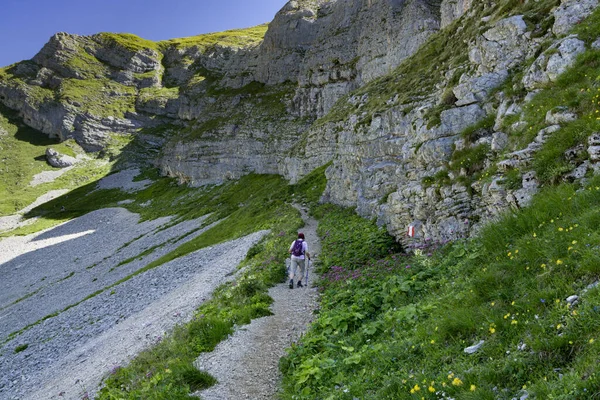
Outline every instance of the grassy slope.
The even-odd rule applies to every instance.
[[[207,245],[207,241],[228,240],[261,229],[270,229],[271,233],[260,243],[251,249],[243,265],[246,269],[240,278],[217,289],[212,299],[197,310],[195,318],[189,323],[179,326],[160,343],[139,355],[128,365],[115,371],[105,382],[105,386],[99,395],[100,399],[120,398],[125,399],[151,398],[188,399],[191,392],[214,384],[214,379],[195,369],[192,364],[199,353],[212,350],[216,344],[227,337],[237,325],[248,324],[252,318],[270,315],[269,306],[273,300],[266,294],[269,287],[283,280],[285,275],[284,264],[287,246],[302,225],[298,212],[283,201],[295,195],[296,199],[315,204],[325,187],[324,168],[320,168],[297,184],[290,187],[278,177],[256,176],[242,179],[239,183],[220,188],[205,198],[229,208],[233,201],[244,201],[244,205],[232,212],[217,233],[208,231],[191,245],[184,245],[167,257],[171,259]],[[233,221],[235,226],[231,226],[228,221]]]
[[[545,88],[524,110],[525,128],[510,133],[513,149],[526,145],[544,125],[546,112],[558,106],[566,106],[578,114],[579,120],[566,124],[552,136],[537,155],[533,166],[545,187],[530,208],[508,216],[486,228],[479,237],[467,242],[459,242],[431,254],[426,250],[409,258],[401,254],[387,255],[362,247],[365,239],[355,234],[373,228],[368,221],[349,221],[348,211],[331,209],[321,223],[323,239],[323,297],[319,317],[312,330],[280,363],[285,376],[283,399],[512,399],[528,392],[530,397],[542,399],[590,399],[600,397],[600,378],[596,361],[600,356],[599,289],[587,287],[600,279],[598,248],[600,212],[600,178],[591,178],[584,191],[565,183],[555,186],[563,174],[574,167],[565,157],[565,151],[586,142],[588,137],[599,129],[598,117],[600,64],[597,51],[588,51],[556,83]],[[404,68],[420,58],[420,54],[398,69],[403,75],[385,77],[360,90],[365,93],[378,93],[367,105],[374,113],[395,84],[411,79],[412,74]],[[600,10],[574,30],[589,45],[600,33],[600,15]],[[523,3],[506,2],[499,14],[521,7],[548,7],[552,2]],[[350,110],[342,101],[323,122],[345,117]],[[459,165],[474,157],[479,148],[455,155],[452,160]],[[473,168],[474,179],[484,180],[496,171]],[[515,75],[505,88],[511,87],[511,95],[518,96],[520,76]],[[466,354],[463,349],[484,340],[483,348],[472,355]],[[569,305],[565,299],[574,294],[582,296],[578,305]],[[520,182],[520,171],[512,171],[508,178]],[[587,152],[579,152],[575,163],[587,159]],[[447,176],[431,177],[448,185]],[[430,50],[437,40],[435,36],[425,48]],[[516,122],[508,118],[506,126]]]
[[[75,169],[68,172],[54,182],[33,187],[28,184],[35,175],[44,171],[56,170],[48,165],[45,158],[45,152],[47,148],[51,147],[63,154],[74,156],[82,151],[76,144],[70,141],[59,144],[56,140],[50,139],[44,134],[24,125],[13,111],[0,106],[0,127],[7,133],[0,136],[0,216],[9,215],[31,204],[36,198],[53,189],[70,189],[91,181],[107,173],[108,168],[92,161],[86,161]]]
[[[203,50],[209,47],[217,44],[227,47],[239,48],[258,44],[262,41],[269,25],[263,24],[254,27],[242,29],[237,29],[214,33],[205,34],[189,37],[168,40],[157,43],[161,47],[167,47],[174,46],[179,49],[191,47],[197,47]]]
[[[355,234],[372,228],[368,221],[352,220],[347,210],[329,210],[320,227],[323,243],[323,293],[321,310],[312,331],[293,347],[281,364],[285,377],[285,399],[436,399],[446,396],[458,399],[511,399],[525,389],[537,399],[590,399],[599,394],[600,382],[596,362],[600,354],[599,289],[584,290],[600,278],[598,249],[600,213],[600,179],[582,191],[567,184],[546,189],[529,209],[507,216],[501,221],[488,227],[479,237],[467,242],[458,242],[432,255],[418,252],[414,257],[396,254],[386,256],[386,247],[364,246],[365,238]],[[482,350],[472,355],[466,354],[462,349],[485,340]],[[564,299],[573,294],[583,295],[579,305],[569,306]],[[383,243],[384,239],[372,236],[371,242]],[[357,256],[367,261],[357,263]],[[341,247],[354,250],[340,252]]]

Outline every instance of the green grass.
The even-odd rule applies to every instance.
[[[363,245],[365,238],[355,233],[370,229],[368,221],[348,221],[348,211],[330,207],[320,223],[323,269],[321,309],[311,331],[292,347],[280,364],[285,376],[283,399],[437,399],[443,393],[456,399],[509,399],[515,397],[525,388],[531,397],[549,399],[593,399],[600,384],[596,361],[600,355],[599,288],[584,290],[600,278],[598,247],[600,236],[600,182],[598,178],[583,191],[566,184],[546,189],[536,197],[530,208],[506,216],[498,222],[487,226],[479,236],[469,241],[459,241],[428,255],[428,250],[417,250],[414,256],[386,252],[385,245],[377,252]],[[472,356],[462,350],[481,340],[486,341],[481,350]],[[569,306],[564,299],[573,294],[582,296],[579,305]]]
[[[281,200],[294,197],[297,201],[311,203],[320,196],[325,186],[324,167],[316,170],[296,185],[288,186],[279,177],[265,176],[250,176],[236,184],[227,185],[209,190],[210,195],[204,198],[216,202],[230,211],[238,207],[222,224],[230,220],[235,223],[204,234],[204,238],[194,244],[195,248],[207,243],[213,243],[240,235],[267,228],[272,231],[263,241],[251,248],[242,266],[245,272],[233,282],[222,285],[216,290],[211,299],[199,308],[191,322],[180,326],[156,344],[136,357],[129,365],[117,368],[105,381],[98,399],[122,398],[127,399],[150,398],[188,399],[191,392],[214,384],[214,379],[202,372],[196,371],[192,364],[200,353],[210,351],[233,331],[234,327],[248,323],[254,318],[270,315],[269,307],[273,300],[267,295],[267,289],[285,278],[284,261],[287,255],[286,249],[297,233],[302,224],[298,211]],[[187,246],[172,257],[189,250]],[[203,204],[196,199],[196,205]],[[243,198],[244,205],[238,204]]]
[[[53,182],[35,186],[28,186],[35,174],[55,170],[46,163],[45,154],[46,149],[51,147],[63,154],[74,156],[83,152],[77,144],[71,140],[59,144],[56,139],[51,139],[46,135],[23,124],[14,111],[0,107],[0,128],[6,131],[6,135],[0,135],[0,215],[10,215],[32,203],[35,199],[50,190],[63,188],[70,189],[96,179],[106,173],[109,167],[98,164],[93,161],[85,161]]]
[[[25,350],[30,346],[27,344],[23,344],[18,346],[17,346],[14,351],[16,353],[17,353],[21,352]]]
[[[202,51],[211,46],[218,44],[222,46],[240,48],[258,44],[262,41],[269,25],[263,24],[251,28],[228,30],[223,32],[204,34],[196,36],[167,40],[157,43],[161,48],[165,48],[173,46],[177,48],[199,47]]]
[[[135,88],[123,85],[108,79],[89,79],[85,80],[77,79],[64,79],[58,93],[58,100],[64,102],[77,105],[80,111],[90,113],[99,117],[111,117],[123,118],[126,112],[135,112],[135,106],[136,92]]]
[[[158,52],[160,46],[155,42],[141,38],[137,35],[126,33],[109,33],[105,32],[97,35],[102,41],[109,45],[121,47],[133,52],[136,52],[149,49],[154,50]]]

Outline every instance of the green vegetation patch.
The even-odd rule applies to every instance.
[[[145,88],[140,90],[139,95],[139,101],[146,102],[152,100],[162,100],[177,99],[179,96],[179,87],[167,88],[159,88],[153,87],[151,88]]]
[[[174,46],[177,48],[182,48],[197,47],[203,50],[209,47],[217,44],[222,46],[240,48],[259,44],[263,40],[269,24],[263,24],[251,28],[228,30],[223,32],[204,34],[196,36],[175,39],[159,42],[158,45],[162,48]]]
[[[118,46],[126,49],[133,52],[143,51],[148,49],[158,51],[159,47],[157,43],[149,40],[144,39],[136,35],[127,33],[109,33],[105,32],[97,35],[106,43],[110,45]]]
[[[110,167],[92,160],[84,161],[54,181],[36,186],[29,185],[35,175],[45,171],[51,171],[56,170],[46,162],[45,153],[47,148],[51,147],[63,154],[75,156],[84,152],[72,139],[59,144],[56,139],[51,139],[46,135],[23,124],[15,112],[0,106],[0,129],[7,133],[0,135],[0,215],[9,215],[26,207],[43,194],[55,189],[70,189],[87,183],[107,173]]]
[[[353,249],[361,249],[364,238],[356,234],[360,229],[344,230],[348,220],[344,210],[329,210],[320,222],[323,241],[321,259],[325,260],[321,308],[312,330],[293,346],[280,364],[284,377],[283,399],[436,399],[440,398],[471,399],[517,398],[528,392],[530,398],[559,399],[594,399],[600,384],[596,361],[600,355],[600,321],[599,317],[600,291],[596,286],[600,275],[598,254],[600,210],[600,180],[596,179],[584,191],[568,184],[544,189],[529,208],[507,216],[484,229],[480,236],[469,241],[460,241],[432,253],[418,249],[410,256],[395,252],[388,254],[384,247],[376,254],[360,251],[367,256],[357,265]],[[473,354],[466,353],[465,349],[483,341],[481,348]],[[569,303],[565,300],[572,295],[580,295],[578,303]],[[326,232],[335,232],[337,236],[329,240]]]
[[[245,270],[242,275],[234,281],[218,287],[211,299],[199,308],[190,322],[177,327],[167,337],[158,339],[157,344],[136,357],[129,365],[115,368],[105,382],[98,399],[128,399],[151,398],[190,399],[190,393],[214,384],[215,380],[203,372],[196,370],[192,364],[201,352],[212,351],[217,344],[233,332],[235,326],[247,324],[254,318],[270,315],[269,305],[273,302],[267,293],[268,288],[285,279],[285,260],[289,244],[296,236],[303,223],[297,210],[282,201],[293,197],[298,201],[309,203],[322,194],[316,192],[324,187],[324,168],[320,168],[307,177],[297,185],[291,186],[282,183],[279,177],[253,176],[236,184],[220,186],[220,195],[213,191],[210,198],[221,203],[226,208],[233,205],[233,196],[238,201],[246,197],[246,203],[238,206],[249,210],[229,217],[243,224],[259,215],[270,223],[255,226],[255,230],[268,227],[272,232],[249,251],[246,260],[239,266]],[[239,232],[229,227],[234,235]],[[264,192],[259,187],[265,185]],[[265,196],[271,200],[265,202]]]
[[[92,114],[99,117],[110,117],[123,118],[126,113],[135,111],[136,88],[123,85],[108,79],[91,79],[87,80],[73,79],[64,79],[58,93],[58,100],[77,106],[80,111]]]

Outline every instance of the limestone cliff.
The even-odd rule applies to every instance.
[[[111,135],[137,135],[160,147],[158,163],[163,172],[195,185],[223,182],[251,172],[282,174],[293,182],[315,168],[330,162],[325,200],[357,208],[361,215],[375,218],[406,245],[467,236],[484,221],[509,208],[525,206],[539,183],[530,166],[533,155],[566,120],[579,117],[567,108],[549,114],[546,125],[527,144],[514,140],[525,127],[519,116],[538,90],[552,83],[594,44],[568,33],[596,9],[598,0],[481,1],[459,0],[301,0],[288,2],[268,26],[154,43],[131,35],[100,34],[87,37],[58,33],[33,59],[0,70],[0,102],[20,112],[26,124],[61,139],[74,138],[90,152],[102,149]],[[572,158],[573,180],[596,168],[595,140],[589,139],[590,159]],[[519,184],[506,186],[506,176],[518,170]],[[404,237],[408,225],[416,226],[416,240]]]

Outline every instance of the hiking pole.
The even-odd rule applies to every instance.
[[[310,260],[311,259],[307,258],[307,262],[305,274],[305,284],[307,288],[308,286],[308,272],[310,265]]]

